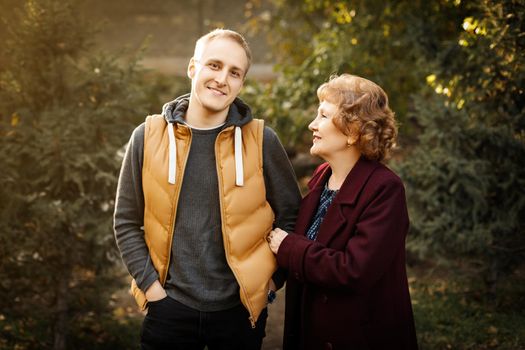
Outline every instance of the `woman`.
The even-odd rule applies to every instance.
[[[401,179],[382,163],[394,144],[397,132],[394,116],[388,105],[388,97],[378,85],[360,77],[344,74],[320,86],[317,92],[320,103],[317,115],[308,128],[314,133],[311,153],[327,161],[316,169],[309,183],[309,192],[302,201],[294,233],[289,233],[277,228],[270,233],[268,238],[271,250],[276,254],[279,265],[288,270],[285,320],[284,349],[417,349],[417,344],[405,265],[405,239],[409,225],[404,188]]]

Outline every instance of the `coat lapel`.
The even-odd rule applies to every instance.
[[[331,174],[331,170],[326,162],[314,173],[314,174],[308,185],[310,189],[306,196],[302,200],[295,228],[295,233],[302,235],[305,235],[310,225],[312,219],[316,212],[324,185],[328,178]]]
[[[348,218],[345,214],[345,207],[350,207],[355,206],[359,196],[365,186],[367,181],[372,173],[381,163],[361,157],[347,176],[339,191],[328,210],[319,229],[317,237],[317,241],[328,246],[332,238],[337,235],[341,227],[346,224]],[[327,177],[321,187],[321,192],[326,181]],[[320,197],[320,193],[316,197],[318,202]],[[316,213],[314,211],[310,217]],[[316,205],[314,210],[318,209]],[[332,174],[330,169],[329,174]]]

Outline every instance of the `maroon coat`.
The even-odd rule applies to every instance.
[[[405,266],[405,239],[409,224],[404,187],[399,177],[381,163],[361,158],[350,172],[328,210],[320,227],[316,241],[307,240],[305,234],[316,211],[323,188],[331,173],[330,167],[325,163],[318,167],[309,183],[310,192],[303,198],[295,231],[284,239],[278,251],[277,258],[279,265],[288,270],[285,320],[284,349],[394,349],[418,349]]]

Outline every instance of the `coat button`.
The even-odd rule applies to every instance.
[[[297,280],[299,280],[300,277],[298,272],[297,271],[294,275]]]
[[[325,294],[323,294],[322,297],[322,303],[327,303],[328,299],[327,295]]]
[[[332,344],[330,342],[326,342],[328,343],[325,343],[325,345],[324,349],[327,350],[332,350],[333,348]]]

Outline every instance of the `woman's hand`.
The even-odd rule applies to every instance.
[[[280,245],[283,240],[288,234],[287,232],[282,230],[278,228],[276,228],[270,232],[267,238],[267,240],[269,243],[270,248],[274,254],[277,254]]]

